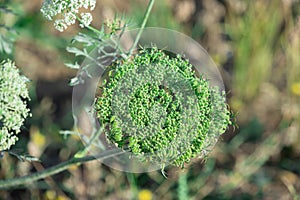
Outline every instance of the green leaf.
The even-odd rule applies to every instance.
[[[83,56],[90,57],[86,49],[81,50],[75,47],[67,47],[66,50],[70,53],[76,54],[74,55],[76,56]]]
[[[0,35],[0,52],[3,52],[7,54],[11,54],[13,49],[13,44],[14,40],[4,36]]]
[[[76,61],[75,64],[69,63],[65,63],[66,66],[72,69],[80,69],[80,66]]]
[[[79,77],[75,77],[71,79],[69,83],[70,86],[74,86],[79,84],[82,83],[82,82]]]
[[[82,43],[86,46],[91,46],[95,44],[95,40],[94,42],[95,39],[87,35],[82,33],[77,33],[79,34],[75,36],[71,42],[73,43],[76,42]]]

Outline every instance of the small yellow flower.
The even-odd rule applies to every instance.
[[[150,190],[145,189],[141,190],[138,194],[138,199],[141,200],[151,200],[152,198],[152,192]]]
[[[46,200],[67,200],[70,199],[66,197],[61,195],[57,195],[57,193],[53,190],[48,190],[47,192],[46,190],[45,196],[44,196]]]
[[[56,200],[67,200],[70,199],[64,196],[60,195],[59,195]]]
[[[71,171],[76,171],[78,169],[78,165],[76,164],[74,164],[70,166],[69,169]]]
[[[56,197],[56,192],[52,190],[47,190],[49,191],[46,191],[45,195],[45,199],[50,200],[54,200]]]
[[[33,143],[40,147],[43,147],[44,146],[46,142],[46,138],[45,137],[40,131],[37,127],[31,127],[31,136]]]
[[[297,83],[293,83],[291,87],[291,91],[294,95],[299,96],[300,96],[300,82],[295,82]]]

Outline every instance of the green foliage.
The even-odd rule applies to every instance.
[[[20,76],[19,71],[16,67],[12,61],[8,60],[0,63],[0,151],[6,150],[10,148],[18,139],[16,135],[20,132],[20,129],[26,118],[29,114],[29,110],[26,106],[26,102],[29,98],[28,93],[26,86],[27,78],[23,76]]]
[[[235,109],[240,108],[241,99],[247,101],[246,102],[255,97],[261,83],[270,79],[270,74],[272,67],[272,63],[274,59],[274,51],[277,44],[278,46],[278,33],[282,25],[280,22],[283,14],[280,10],[275,8],[280,7],[280,1],[277,0],[273,1],[255,1],[247,4],[249,10],[244,14],[245,16],[241,17],[237,14],[231,13],[228,18],[228,22],[227,29],[230,36],[234,41],[233,46],[235,56],[234,75],[233,73],[234,97],[232,100],[232,105]],[[272,16],[267,10],[272,10]]]
[[[97,99],[95,105],[97,116],[102,124],[106,129],[106,134],[109,140],[117,146],[124,149],[128,149],[135,155],[147,160],[156,162],[160,164],[162,168],[168,163],[183,167],[184,163],[188,163],[191,158],[201,155],[206,155],[208,150],[215,142],[219,135],[223,133],[230,122],[230,113],[227,109],[225,101],[225,94],[219,92],[218,88],[214,87],[209,87],[209,83],[203,76],[197,77],[192,66],[189,62],[178,55],[177,57],[170,57],[164,52],[154,47],[153,48],[140,50],[136,55],[128,59],[118,61],[109,68],[100,88],[101,94]]]
[[[126,57],[126,56],[119,47],[119,39],[123,34],[127,27],[127,23],[123,23],[122,18],[116,17],[113,21],[102,24],[100,30],[93,30],[93,34],[78,33],[72,40],[72,46],[66,48],[67,52],[74,54],[78,58],[84,58],[85,62],[80,65],[75,61],[75,64],[67,63],[66,66],[72,69],[78,69],[79,71],[76,77],[71,79],[70,84],[72,86],[83,83],[85,76],[91,77],[94,72],[95,66],[98,68],[105,68],[105,62],[109,59],[113,61],[113,58],[117,58],[118,54],[122,57]],[[98,56],[92,56],[96,54]]]
[[[16,34],[16,33],[15,29],[9,26],[7,26],[1,19],[0,24],[0,53],[2,53],[11,54],[13,50],[13,44],[15,40]],[[0,20],[2,16],[1,15],[6,14],[11,14],[15,15],[16,14],[6,7],[0,5]]]

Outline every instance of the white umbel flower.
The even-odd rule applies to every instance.
[[[91,0],[89,1],[90,9],[93,10],[94,10],[96,5],[96,1],[95,0]]]
[[[64,14],[65,18],[65,20],[64,20],[66,24],[66,25],[71,26],[69,25],[75,24],[76,20],[76,15],[73,13],[69,13],[71,12]]]
[[[91,13],[87,12],[83,13],[79,16],[77,15],[82,8],[91,11],[95,9],[96,4],[96,0],[44,0],[44,2],[42,6],[41,11],[45,18],[49,20],[53,20],[54,17],[58,16],[54,23],[55,28],[60,31],[64,31],[67,27],[75,23],[76,22],[76,18],[79,18],[81,22],[80,25],[81,27],[85,27],[89,25],[92,21],[92,17]]]
[[[90,25],[91,21],[92,23],[92,19],[93,19],[91,14],[89,13],[81,13],[81,18],[82,22],[81,20],[82,23],[80,25],[81,28],[83,28],[89,25]]]
[[[57,20],[55,20],[54,25],[55,29],[56,29],[61,32],[63,32],[66,28],[67,30],[67,24],[63,21],[65,20],[59,19]]]
[[[18,70],[12,61],[8,60],[0,63],[0,151],[6,150],[10,148],[18,139],[16,135],[20,132],[20,129],[24,122],[24,121],[29,114],[29,110],[26,105],[26,100],[29,100],[28,89],[27,91],[26,83],[29,80],[25,77],[20,75]]]

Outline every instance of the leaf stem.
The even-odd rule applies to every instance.
[[[0,181],[0,189],[6,189],[22,185],[48,177],[61,172],[67,169],[71,166],[76,164],[80,165],[80,164],[94,160],[99,159],[103,160],[114,156],[119,155],[124,153],[125,152],[118,149],[116,150],[108,150],[98,154],[99,155],[92,156],[88,156],[80,158],[73,158],[69,160],[51,167],[42,171],[33,173],[32,174],[21,177],[14,178]]]
[[[149,4],[148,4],[146,12],[144,16],[143,21],[140,28],[138,33],[136,37],[132,47],[131,47],[129,51],[129,54],[130,56],[137,45],[141,36],[142,33],[144,29],[150,15],[150,13],[153,7],[155,0],[150,0]]]

